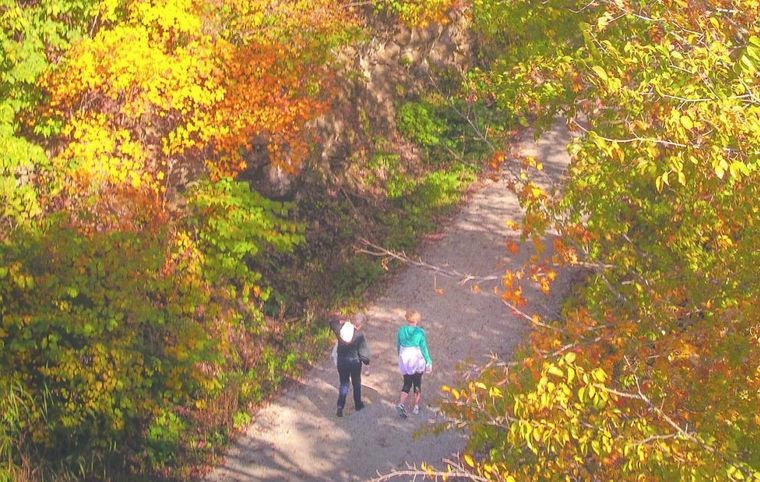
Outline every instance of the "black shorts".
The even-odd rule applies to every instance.
[[[402,392],[407,393],[408,394],[413,385],[415,393],[420,393],[421,389],[421,382],[423,373],[416,373],[411,375],[403,375],[403,383]]]

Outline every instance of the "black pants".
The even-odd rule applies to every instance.
[[[358,409],[362,406],[361,395],[361,373],[362,369],[361,362],[351,363],[353,362],[344,362],[338,361],[339,387],[339,395],[337,403],[338,408],[344,408],[349,388],[349,378],[353,386],[353,395],[355,407]]]
[[[413,385],[415,393],[420,393],[421,387],[422,373],[416,373],[411,375],[403,375],[403,386],[401,391],[408,394]]]

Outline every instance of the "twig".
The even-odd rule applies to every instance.
[[[573,119],[572,122],[581,130],[585,133],[591,134],[592,133],[598,137],[606,141],[620,143],[620,144],[636,142],[644,142],[658,144],[673,147],[687,148],[690,147],[697,148],[697,146],[691,146],[684,144],[666,140],[654,138],[647,138],[636,136],[631,138],[619,139],[609,138],[601,135],[590,129],[585,127],[579,122]]]
[[[663,420],[675,430],[679,436],[691,441],[704,448],[711,453],[715,453],[715,449],[705,443],[692,433],[680,426],[660,408],[655,405],[643,392],[640,385],[638,377],[633,373],[633,369],[626,355],[625,360],[632,373],[637,389],[637,393],[624,392],[599,384],[592,385],[596,388],[615,395],[619,397],[624,398],[642,401]]]
[[[557,327],[552,326],[541,322],[535,319],[524,312],[511,303],[506,300],[502,299],[502,302],[507,306],[512,309],[514,313],[522,317],[527,320],[532,324],[556,331],[561,332],[562,330]]]
[[[499,275],[479,276],[465,273],[452,269],[445,269],[435,265],[426,262],[419,258],[416,260],[410,258],[403,252],[399,253],[392,251],[377,245],[364,238],[360,238],[358,241],[372,249],[355,247],[356,252],[361,253],[368,254],[372,256],[387,256],[407,264],[429,270],[450,278],[459,279],[460,286],[464,286],[467,283],[472,281],[476,282],[495,281],[499,280],[503,277]]]
[[[566,344],[553,352],[547,354],[543,354],[539,353],[541,355],[541,359],[552,358],[560,355],[574,348],[584,345],[592,344],[602,340],[603,337],[600,335],[593,339],[589,340],[580,340],[576,342]]]
[[[634,445],[638,446],[643,445],[655,440],[665,440],[675,438],[679,435],[674,433],[675,434],[659,435],[654,435],[647,437],[644,439],[634,443]]]
[[[466,470],[460,463],[451,461],[449,458],[442,461],[449,466],[451,470],[444,471],[440,470],[433,470],[427,471],[412,465],[406,470],[397,470],[384,475],[380,475],[376,478],[370,479],[369,482],[384,482],[398,477],[415,478],[419,476],[427,478],[435,477],[446,478],[452,477],[457,478],[464,478],[468,480],[480,482],[488,482],[488,479]]]

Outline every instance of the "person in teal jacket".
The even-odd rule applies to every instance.
[[[416,311],[407,311],[405,315],[408,324],[400,327],[397,336],[397,349],[399,360],[399,368],[403,377],[403,384],[397,409],[402,419],[407,417],[405,404],[411,388],[414,387],[414,401],[413,414],[418,414],[421,395],[421,382],[423,373],[432,371],[432,360],[429,354],[425,331],[418,326],[421,319],[420,313]]]

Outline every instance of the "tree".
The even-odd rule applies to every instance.
[[[4,415],[0,436],[1,476],[15,477],[24,461],[38,468],[41,477],[79,477],[158,473],[175,462],[182,445],[193,442],[188,420],[204,408],[225,405],[223,415],[210,430],[220,430],[260,392],[266,377],[256,373],[257,363],[282,363],[275,349],[250,353],[256,338],[266,332],[260,305],[270,293],[256,266],[263,253],[288,251],[303,240],[302,227],[287,219],[292,206],[267,200],[235,177],[245,167],[254,138],[265,137],[272,162],[295,173],[309,151],[303,125],[324,111],[323,97],[330,84],[330,48],[351,37],[354,21],[350,10],[330,2],[211,2],[181,1],[1,3],[3,68],[0,136],[11,148],[0,167],[0,197],[9,204],[0,217],[0,410]]]
[[[554,227],[560,234],[552,257],[537,264],[580,264],[590,272],[577,298],[569,302],[560,321],[537,325],[527,349],[515,362],[486,365],[477,381],[453,393],[445,411],[471,430],[471,450],[489,449],[483,460],[465,459],[473,474],[500,479],[677,477],[704,479],[760,477],[760,420],[756,417],[760,394],[759,279],[760,210],[758,204],[760,137],[760,37],[757,1],[679,1],[652,2],[604,1],[494,2],[474,1],[474,17],[480,33],[486,67],[471,74],[476,93],[524,119],[534,117],[539,127],[560,113],[578,133],[569,148],[573,159],[563,195],[556,200],[527,188],[521,191],[527,213],[522,233],[526,239]],[[513,303],[517,281],[508,276],[503,286],[504,298]]]
[[[18,226],[29,227],[35,218],[41,214],[40,191],[44,191],[44,183],[37,181],[49,167],[49,160],[39,139],[50,135],[56,126],[44,123],[26,126],[23,121],[24,114],[34,108],[44,96],[38,81],[53,69],[51,58],[59,55],[84,34],[97,14],[97,4],[86,0],[54,0],[26,4],[5,0],[0,3],[0,109],[0,143],[3,147],[2,161],[0,161],[0,199],[4,208],[0,215],[0,240]]]

